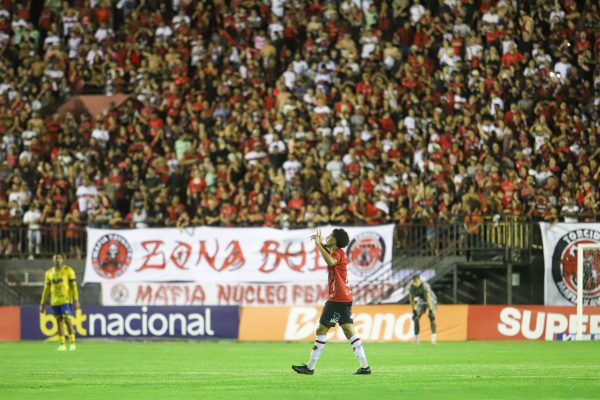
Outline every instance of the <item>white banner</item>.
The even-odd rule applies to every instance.
[[[600,223],[559,223],[555,224],[539,223],[542,235],[545,267],[545,305],[575,305],[577,297],[577,248],[578,244],[600,243]],[[600,305],[600,269],[597,262],[584,266],[583,297],[583,304],[595,306]]]
[[[206,305],[281,306],[304,305],[322,305],[328,300],[327,282],[313,283],[144,283],[102,283],[102,304],[106,306],[123,306]],[[394,287],[394,281],[350,285],[355,305],[365,305],[384,294],[388,290]]]
[[[198,227],[185,229],[167,228],[116,230],[87,229],[87,254],[84,281],[89,282],[262,282],[325,282],[327,278],[327,267],[318,250],[309,237],[315,230],[282,230],[267,228],[228,228]],[[393,234],[393,224],[379,226],[357,227],[344,227],[350,237],[350,243],[346,249],[348,256],[348,282],[359,282],[369,275],[391,269]],[[324,239],[335,227],[322,227]]]

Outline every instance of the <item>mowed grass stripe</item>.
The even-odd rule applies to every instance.
[[[404,398],[447,399],[600,399],[600,343],[512,342],[475,342],[427,344],[366,343],[365,347],[373,372],[372,376],[352,376],[359,365],[347,343],[328,343],[314,376],[298,376],[290,368],[290,364],[306,362],[310,351],[311,343],[170,342],[106,342],[79,340],[77,352],[57,353],[55,344],[42,342],[16,342],[0,344],[0,392],[5,399],[48,399],[56,396],[75,395],[82,399],[208,398],[213,399],[301,399],[316,396],[332,399],[400,399]]]

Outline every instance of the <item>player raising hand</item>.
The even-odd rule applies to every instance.
[[[361,366],[354,374],[367,375],[371,373],[360,338],[355,334],[352,317],[352,296],[348,287],[347,276],[348,257],[343,249],[349,244],[349,238],[347,232],[342,229],[334,229],[323,244],[320,229],[309,238],[314,241],[328,267],[328,299],[322,312],[316,334],[316,338],[308,364],[298,365],[293,365],[291,369],[300,374],[313,374],[316,365],[327,341],[327,333],[329,329],[339,324],[350,343]]]

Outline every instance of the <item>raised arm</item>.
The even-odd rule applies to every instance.
[[[317,230],[317,233],[311,236],[310,239],[315,241],[315,243],[322,256],[325,261],[330,267],[335,266],[338,262],[335,257],[332,256],[323,245],[320,230]]]

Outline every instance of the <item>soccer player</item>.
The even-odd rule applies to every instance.
[[[351,316],[352,312],[352,296],[347,284],[347,269],[348,257],[343,249],[349,244],[349,238],[347,232],[342,229],[334,229],[323,244],[320,231],[310,237],[314,240],[317,247],[328,266],[328,299],[322,312],[316,334],[316,338],[308,364],[298,365],[293,365],[292,368],[296,373],[312,375],[326,343],[328,330],[339,323],[346,337],[349,341],[361,366],[354,374],[359,375],[368,375],[372,373],[367,361],[361,340],[355,333]]]
[[[65,340],[65,324],[69,335],[70,349],[72,351],[76,349],[75,338],[75,333],[72,322],[70,318],[74,316],[73,303],[78,311],[80,308],[76,279],[74,270],[70,267],[64,264],[64,259],[62,255],[55,255],[53,258],[53,267],[48,270],[45,275],[45,284],[42,295],[40,309],[41,314],[45,314],[45,305],[49,294],[50,296],[50,304],[57,321],[60,342],[59,351],[66,351]]]
[[[419,344],[420,342],[419,334],[420,330],[419,320],[426,310],[429,309],[429,317],[431,328],[431,343],[436,344],[436,331],[435,312],[437,308],[437,299],[429,284],[421,280],[419,275],[414,275],[409,290],[409,299],[413,314],[414,327],[415,343]]]

